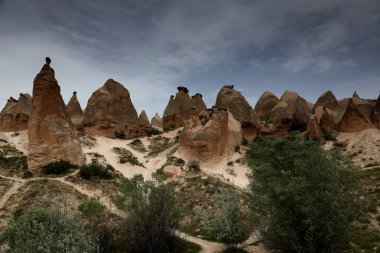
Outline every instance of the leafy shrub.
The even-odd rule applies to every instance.
[[[63,253],[69,252],[74,253],[89,253],[96,252],[96,246],[92,239],[85,232],[81,222],[72,218],[66,214],[56,210],[38,209],[33,209],[19,218],[9,225],[6,229],[2,239],[6,242],[9,248],[7,252],[18,253],[24,253],[31,252],[42,253],[46,252]]]
[[[115,131],[114,134],[115,138],[120,139],[125,139],[126,135],[125,137],[125,132],[122,130],[118,131]]]
[[[31,171],[27,170],[25,171],[24,172],[22,176],[22,178],[26,179],[29,178],[33,177],[33,175]]]
[[[234,161],[233,163],[233,161],[228,161],[227,164],[229,166],[233,166]]]
[[[190,160],[189,162],[188,160],[187,166],[188,170],[192,172],[199,172],[200,170],[200,162],[197,160]]]
[[[164,126],[163,130],[164,132],[168,132],[174,130],[175,128],[175,126],[171,124],[167,126]]]
[[[183,159],[179,158],[178,157],[175,163],[177,166],[184,166],[185,165],[185,161]]]
[[[240,151],[240,147],[238,144],[236,147],[235,145],[234,152],[235,152],[239,153]]]
[[[214,237],[223,243],[226,244],[227,248],[236,249],[239,243],[243,242],[247,238],[249,234],[248,226],[244,222],[240,204],[239,199],[236,193],[233,189],[228,189],[218,196],[216,203],[216,215],[208,217],[206,214],[206,219],[204,222],[205,230]]]
[[[159,253],[170,252],[176,248],[175,230],[177,229],[179,221],[179,213],[176,208],[176,200],[173,187],[170,185],[159,185],[157,186],[150,182],[144,182],[137,180],[133,192],[132,198],[129,204],[128,209],[129,215],[126,220],[125,233],[127,239],[125,247],[125,252],[132,252],[151,253],[155,252]]]
[[[95,177],[103,179],[111,179],[112,177],[112,171],[114,171],[114,168],[110,165],[104,166],[100,164],[96,163],[90,163],[92,164],[87,164],[80,167],[80,171],[79,173],[81,177],[85,179],[89,179],[93,177]]]
[[[362,191],[359,183],[357,170],[352,164],[340,157],[335,156],[322,149],[318,143],[307,141],[303,141],[294,135],[281,140],[276,140],[272,138],[262,138],[250,144],[248,153],[249,163],[252,168],[254,177],[250,186],[252,194],[252,213],[255,226],[261,233],[264,243],[270,248],[279,250],[283,252],[342,252],[342,249],[348,246],[347,242],[352,222],[356,220],[361,211],[361,199]]]
[[[93,197],[91,197],[88,201],[78,206],[78,210],[82,213],[81,214],[87,217],[91,217],[96,216],[101,214],[105,211],[105,207],[97,198]]]
[[[162,133],[161,131],[156,128],[152,127],[153,128],[149,129],[148,134],[149,137],[153,135],[158,135]]]
[[[67,173],[70,169],[75,168],[77,168],[77,165],[75,165],[67,161],[61,160],[53,162],[52,162],[43,166],[42,169],[43,173],[47,175],[51,174],[55,174],[58,175]]]

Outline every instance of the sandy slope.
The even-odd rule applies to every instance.
[[[25,129],[25,131],[16,132],[0,132],[0,139],[6,140],[7,142],[13,146],[18,150],[22,152],[23,152],[24,156],[28,154],[28,148],[29,144],[28,137],[28,133]]]

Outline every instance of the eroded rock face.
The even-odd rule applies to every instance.
[[[202,96],[203,98],[202,94],[199,93],[195,94],[195,95],[191,97],[192,105],[192,109],[197,109],[201,112],[205,111],[207,108],[206,104],[204,102]]]
[[[265,118],[269,118],[271,111],[276,105],[279,101],[279,100],[275,95],[268,91],[265,91],[261,96],[256,104],[254,111],[255,111],[260,120],[265,120]]]
[[[252,108],[243,95],[239,92],[233,89],[233,86],[224,86],[219,92],[216,99],[215,107],[228,109],[232,114],[235,119],[241,123],[242,129],[244,136],[248,139],[254,139],[257,134],[257,121],[258,119],[256,114]]]
[[[206,162],[215,159],[219,158],[229,152],[232,152],[235,146],[240,145],[243,139],[240,122],[234,119],[233,115],[225,109],[218,109],[214,108],[206,111],[199,115],[193,115],[185,124],[179,139],[179,146],[178,150],[182,156],[188,159],[195,159]]]
[[[318,107],[318,106],[322,106],[326,108],[333,109],[337,107],[338,103],[337,99],[331,91],[327,91],[319,97],[317,101],[314,105],[314,109]]]
[[[30,171],[35,174],[39,174],[41,166],[54,161],[61,160],[65,160],[75,164],[81,164],[86,161],[75,129],[67,112],[64,102],[60,93],[60,88],[55,78],[54,70],[46,63],[34,80],[32,106],[31,115],[29,120],[28,129],[29,146],[28,165]]]
[[[77,93],[78,92],[73,92],[73,95],[67,105],[67,111],[70,117],[73,124],[77,127],[81,126],[83,121],[83,111],[78,100],[76,95]]]
[[[101,88],[94,92],[88,101],[83,120],[84,130],[91,134],[109,137],[113,137],[116,131],[124,131],[126,138],[133,138],[137,132],[139,123],[137,113],[132,103],[129,92],[123,85],[110,78]]]
[[[28,94],[23,94],[21,93],[18,101],[13,98],[8,99],[7,103],[3,110],[1,111],[0,116],[0,131],[9,132],[23,131],[28,129],[28,123],[30,116],[32,105],[32,97]]]
[[[151,126],[158,129],[162,129],[163,128],[162,121],[161,117],[156,113],[154,117],[151,120]]]
[[[339,130],[343,132],[354,132],[361,131],[366,129],[375,128],[374,124],[371,121],[369,115],[368,117],[367,107],[362,104],[361,105],[361,101],[357,101],[358,97],[354,97],[349,99],[347,106],[344,112],[341,120],[339,126]]]
[[[191,117],[193,104],[192,105],[192,100],[188,93],[188,89],[184,87],[177,87],[178,91],[175,97],[171,96],[168,104],[164,112],[163,119],[162,118],[164,128],[168,127],[177,128],[182,127],[185,121]]]
[[[323,137],[323,133],[319,125],[318,121],[315,116],[316,115],[312,115],[310,118],[310,120],[308,126],[308,130],[309,138],[314,140],[318,140],[322,138]]]
[[[139,125],[142,126],[147,127],[151,127],[151,125],[148,118],[146,113],[145,110],[142,110],[139,116]]]
[[[310,112],[307,101],[294,92],[286,91],[282,96],[279,103],[274,107],[270,116],[271,123],[273,124],[276,130],[276,135],[285,135],[291,131],[302,131],[306,130],[309,122],[310,116]]]

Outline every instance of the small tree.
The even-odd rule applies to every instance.
[[[234,252],[234,249],[237,249],[239,243],[243,242],[247,238],[249,233],[248,227],[246,223],[244,223],[243,216],[238,196],[235,190],[231,188],[222,193],[218,198],[216,202],[216,206],[215,210],[216,214],[212,215],[206,215],[204,223],[205,228],[208,233],[216,237],[220,241],[225,244],[230,251],[228,252]]]
[[[254,177],[250,186],[252,194],[252,210],[255,224],[261,233],[265,244],[272,249],[277,249],[283,252],[339,252],[347,245],[348,231],[353,221],[358,218],[361,208],[361,190],[357,174],[357,169],[350,163],[340,157],[336,157],[323,150],[320,145],[314,142],[301,140],[293,134],[283,140],[276,140],[272,138],[266,138],[260,139],[250,144],[248,153],[249,163],[253,170]]]
[[[32,253],[30,252],[41,253],[47,252],[64,253],[68,252],[77,253],[90,253],[97,252],[96,246],[92,239],[85,233],[83,226],[81,222],[72,218],[66,214],[57,210],[39,209],[33,209],[19,218],[9,225],[3,235],[3,239],[7,244],[10,249],[6,252],[19,253]]]
[[[123,181],[120,190],[129,200],[127,207],[129,215],[126,220],[125,233],[127,239],[125,248],[125,252],[158,253],[170,252],[173,248],[176,241],[175,236],[175,230],[178,226],[179,220],[179,213],[176,207],[176,202],[173,186],[166,184],[157,185],[150,181],[144,182],[141,176],[137,176],[132,179]]]

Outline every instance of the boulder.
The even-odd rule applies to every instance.
[[[18,101],[13,98],[8,99],[7,103],[3,110],[1,111],[0,116],[0,131],[9,132],[23,131],[28,129],[28,123],[30,116],[32,105],[32,98],[29,94],[25,94],[21,93]]]
[[[139,122],[137,113],[132,103],[129,92],[123,85],[109,78],[104,85],[93,93],[88,102],[84,115],[83,122],[84,130],[91,134],[109,137],[113,137],[116,131],[124,131],[125,135],[127,139],[134,138],[137,132]]]
[[[274,108],[279,101],[279,100],[275,95],[268,91],[265,91],[261,96],[256,104],[255,108],[254,109],[255,113],[256,113],[260,120],[265,121],[270,117],[271,110]]]
[[[154,117],[151,120],[151,126],[158,129],[162,129],[163,128],[162,121],[161,117],[156,113]]]
[[[338,103],[337,99],[331,91],[327,91],[320,96],[317,101],[314,105],[314,109],[320,106],[322,106],[329,109],[333,109],[337,107]]]
[[[163,128],[178,128],[183,126],[184,122],[190,118],[192,113],[192,106],[193,108],[192,100],[188,93],[188,89],[185,87],[177,87],[178,91],[175,97],[171,96],[168,104],[164,112],[163,119],[162,118],[163,124]]]
[[[233,151],[235,146],[240,145],[243,139],[240,122],[234,119],[233,115],[225,109],[220,109],[214,108],[204,112],[200,115],[193,115],[185,124],[179,138],[179,145],[178,152],[184,157],[188,159],[195,159],[206,162],[211,160],[218,159],[228,153]]]
[[[28,166],[30,171],[35,174],[40,174],[40,167],[54,161],[61,160],[69,161],[74,164],[81,164],[85,162],[85,157],[75,129],[67,112],[64,102],[60,93],[60,88],[55,78],[54,71],[47,63],[42,68],[39,74],[35,77],[33,85],[33,91],[32,108],[28,126],[29,149],[28,162]]]
[[[169,165],[167,166],[165,166],[164,170],[163,168],[163,173],[166,178],[171,178],[178,177],[181,173],[181,167]]]
[[[82,125],[83,117],[84,114],[76,95],[78,93],[74,91],[72,96],[68,104],[67,105],[67,111],[69,115],[74,126],[79,127]]]
[[[245,137],[249,139],[252,139],[256,137],[257,129],[257,116],[253,109],[242,94],[234,89],[233,86],[224,86],[219,92],[216,99],[215,107],[228,109],[232,114],[235,119],[241,123],[242,130]]]

